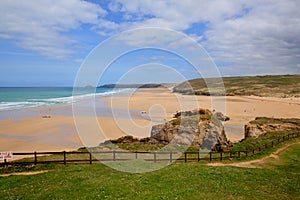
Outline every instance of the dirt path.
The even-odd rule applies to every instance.
[[[280,160],[279,159],[278,154],[283,151],[289,147],[293,145],[300,144],[300,142],[295,142],[297,143],[288,144],[276,150],[275,152],[268,156],[258,159],[249,161],[233,163],[209,163],[206,165],[211,166],[231,166],[247,168],[262,168],[261,166],[255,165],[254,164],[260,163],[264,163],[268,158],[272,158]]]
[[[39,171],[25,172],[17,172],[2,174],[0,174],[0,177],[5,177],[13,175],[32,175],[44,173],[48,172],[50,170],[43,170]]]

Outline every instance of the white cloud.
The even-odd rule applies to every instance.
[[[141,26],[160,27],[169,28],[181,31],[189,28],[192,24],[200,21],[205,22],[212,22],[220,20],[234,15],[238,12],[242,10],[244,4],[238,3],[241,1],[233,0],[228,0],[224,1],[212,0],[208,1],[204,0],[167,1],[156,0],[158,1],[145,0],[141,1],[137,0],[125,1],[127,0],[118,0],[114,2],[117,4],[120,11],[127,13],[134,14],[138,16],[152,16],[136,23],[132,26]]]
[[[96,24],[98,21],[98,17],[106,14],[106,11],[97,5],[78,0],[62,0],[58,1],[46,0],[36,1],[32,0],[22,1],[1,0],[0,3],[0,11],[1,15],[0,22],[0,38],[7,39],[13,39],[18,46],[35,51],[44,56],[57,59],[63,59],[73,54],[75,52],[71,45],[76,45],[76,41],[64,35],[63,33],[77,29],[79,29],[81,25],[85,23]]]
[[[93,28],[93,30],[95,30],[101,35],[106,36],[116,34],[116,33],[121,27],[120,25],[112,21],[104,20],[105,19],[100,19],[97,24]]]
[[[259,1],[255,2],[251,2],[251,5],[247,5],[251,9],[246,15],[239,18],[226,19],[223,21],[212,25],[212,29],[205,33],[207,40],[204,44],[215,59],[220,62],[231,62],[235,66],[250,66],[253,74],[264,71],[266,73],[289,73],[289,71],[295,73],[300,73],[300,69],[296,66],[300,61],[300,41],[299,37],[300,29],[300,14],[298,10],[300,3],[299,1]]]
[[[300,34],[300,1],[296,0],[250,0],[186,0],[182,1],[162,0],[116,0],[110,2],[106,11],[96,4],[85,1],[75,0],[63,0],[57,1],[45,0],[35,1],[31,0],[19,1],[1,0],[0,5],[0,38],[12,41],[23,48],[32,50],[44,56],[59,59],[63,59],[74,54],[77,45],[83,45],[77,43],[76,39],[69,32],[82,29],[82,24],[91,24],[92,29],[82,31],[94,31],[105,36],[111,35],[127,29],[146,27],[160,27],[188,33],[194,39],[204,45],[214,60],[220,63],[227,63],[228,68],[223,67],[222,72],[232,74],[235,66],[237,75],[247,71],[256,73],[300,73]],[[165,41],[166,34],[153,38],[146,34],[128,36],[125,40],[133,45],[157,43]],[[169,45],[188,45],[189,41],[179,40],[175,38],[168,38]],[[199,28],[199,34],[195,24],[205,24],[205,29],[201,30],[204,26]],[[192,28],[192,33],[187,31]]]
[[[215,61],[222,63],[230,63],[228,66],[228,74],[232,67],[236,67],[236,74],[242,74],[245,68],[250,68],[253,74],[258,73],[300,73],[299,65],[300,59],[300,39],[299,35],[300,31],[300,1],[294,0],[270,0],[262,1],[258,0],[248,1],[244,0],[240,1],[231,0],[217,1],[197,1],[193,0],[179,1],[169,1],[133,0],[129,1],[125,0],[116,0],[114,11],[124,13],[129,16],[137,16],[144,20],[130,21],[124,21],[119,23],[119,28],[156,27],[160,27],[173,29],[185,32],[196,23],[202,23],[207,25],[203,35],[197,34],[197,29],[191,36],[195,39],[201,42],[211,55]],[[158,42],[158,39],[154,40],[149,40],[148,35],[138,36],[134,42],[134,37],[131,42],[136,43],[143,41],[150,43],[151,41]],[[226,74],[226,68],[222,69]]]

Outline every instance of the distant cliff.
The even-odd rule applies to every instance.
[[[106,84],[104,85],[98,86],[98,88],[155,88],[164,87],[164,85],[162,84]]]
[[[173,88],[173,92],[185,94],[200,95],[221,96],[228,95],[226,96],[241,95],[249,96],[251,95],[267,97],[300,97],[300,75],[269,75],[267,76],[245,76],[231,77],[199,79],[190,80],[182,83]]]

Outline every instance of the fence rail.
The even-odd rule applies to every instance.
[[[33,156],[25,160],[24,159],[9,161],[5,159],[0,163],[0,166],[17,165],[29,164],[56,163],[66,164],[69,163],[86,163],[90,164],[101,161],[125,161],[137,159],[141,159],[147,161],[157,162],[162,161],[167,161],[172,162],[175,160],[180,160],[185,162],[190,161],[200,161],[231,160],[235,158],[243,158],[255,155],[262,152],[267,149],[271,148],[283,142],[299,137],[299,132],[297,133],[292,133],[285,136],[281,137],[255,149],[247,150],[231,151],[215,152],[209,151],[211,152],[144,152],[138,151],[134,152],[126,151],[106,151],[82,152],[78,151],[70,152],[65,151],[59,152],[14,152],[13,155],[16,156]],[[54,158],[49,157],[48,155],[53,155]],[[99,157],[98,155],[102,155],[104,157]],[[77,157],[80,155],[81,157]]]

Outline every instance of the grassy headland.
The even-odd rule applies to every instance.
[[[254,199],[295,199],[299,198],[300,192],[300,160],[300,145],[293,145],[279,154],[279,159],[274,162],[274,160],[267,160],[261,169],[255,169],[231,167],[213,167],[203,164],[194,162],[186,163],[175,163],[163,169],[143,174],[132,174],[116,171],[102,164],[86,165],[86,164],[58,166],[53,170],[46,173],[29,176],[18,176],[0,177],[0,195],[1,199]]]
[[[5,177],[0,177],[0,195],[1,199],[254,199],[298,199],[300,195],[300,138],[287,141],[279,145],[274,148],[270,148],[260,156],[272,153],[278,148],[289,144],[285,150],[279,153],[277,159],[270,158],[266,159],[263,163],[259,163],[261,168],[242,168],[230,166],[224,167],[219,167],[207,166],[205,162],[190,162],[184,163],[179,161],[159,170],[147,173],[137,174],[130,174],[114,170],[102,164],[69,164],[65,165],[51,164],[39,164],[29,169],[25,168],[9,169],[1,169],[0,172],[7,173],[14,171],[50,170],[50,172],[27,176],[14,175]],[[236,146],[236,149],[252,148],[275,139],[284,133],[274,132],[252,140],[245,140]],[[272,122],[281,123],[286,123],[286,119],[279,119],[259,118],[254,123],[263,124]],[[149,145],[138,147],[149,150],[154,150],[159,146]],[[135,145],[126,145],[121,147],[131,150],[137,150]],[[47,160],[51,159],[58,160],[57,155],[52,155],[43,158]],[[292,123],[300,124],[299,120],[291,119]],[[83,155],[73,155],[72,159],[78,159],[77,156]],[[86,151],[86,149],[82,149],[79,151]]]
[[[174,87],[174,92],[177,92],[186,94],[207,95],[252,95],[265,97],[269,96],[276,97],[300,97],[300,75],[270,75],[266,76],[249,76],[227,77],[220,78],[196,79],[187,81],[180,84]],[[210,85],[210,89],[209,91],[207,85]],[[222,88],[225,87],[225,94]]]

